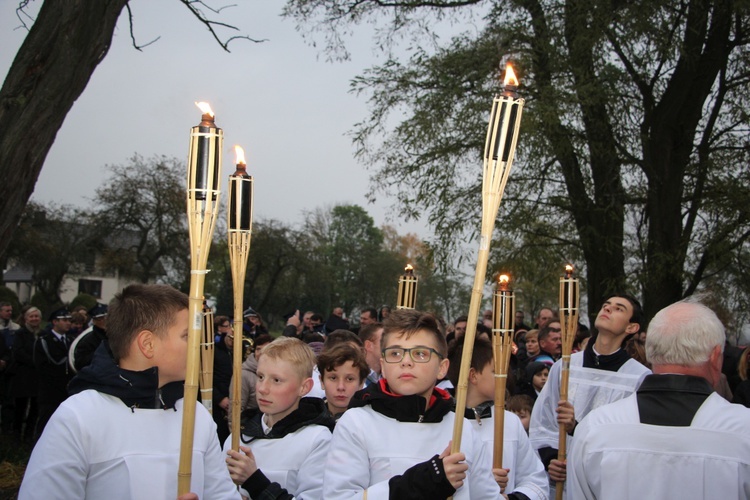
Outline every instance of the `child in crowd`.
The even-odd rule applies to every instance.
[[[226,461],[233,481],[247,491],[251,498],[271,499],[276,498],[321,499],[325,458],[328,452],[334,421],[327,413],[322,399],[305,397],[312,388],[312,373],[315,357],[310,347],[300,340],[292,337],[281,337],[266,345],[263,349],[258,360],[256,390],[258,409],[250,410],[242,416],[241,453],[231,449],[231,436],[226,441],[224,447],[228,457]]]
[[[526,367],[524,371],[524,381],[519,392],[520,394],[524,394],[530,397],[535,401],[546,383],[549,373],[549,367],[546,363],[540,362],[531,362]]]
[[[258,359],[264,347],[275,339],[267,334],[261,334],[255,338],[253,352],[249,354],[242,365],[241,376],[241,412],[258,407],[255,391],[255,387],[257,382],[257,369]],[[232,419],[232,411],[231,411],[234,379],[233,377],[229,387],[230,409],[227,413],[229,427],[231,427]]]
[[[350,401],[355,392],[361,389],[370,370],[363,353],[361,349],[353,346],[349,343],[342,343],[324,352],[318,357],[317,366],[320,373],[320,378],[326,397],[326,406],[329,413],[334,419],[338,419],[347,409]]]
[[[457,500],[473,498],[492,499],[500,497],[500,491],[487,464],[486,449],[470,425],[464,425],[460,452],[450,453],[449,439],[452,435],[455,415],[451,410],[452,402],[448,393],[435,387],[437,380],[444,377],[448,369],[446,339],[435,316],[414,310],[403,309],[394,311],[385,319],[382,340],[382,379],[355,394],[349,409],[338,421],[326,463],[323,496],[326,500],[376,498],[444,499],[452,495]]]
[[[542,463],[531,446],[526,430],[517,415],[504,409],[502,469],[492,469],[496,480],[509,499],[538,500],[546,500],[548,489],[547,476]],[[465,416],[467,420],[480,436],[486,447],[486,467],[492,468],[494,435],[494,412],[495,380],[492,343],[484,339],[477,337],[474,346],[468,381]],[[450,352],[449,359],[452,367],[457,367],[449,372],[454,385],[458,385],[459,368],[464,346],[459,341]]]
[[[510,397],[506,402],[506,409],[518,416],[527,434],[528,434],[529,430],[530,419],[534,404],[534,400],[529,396],[525,394],[518,394]]]
[[[117,499],[176,498],[178,469],[183,412],[183,388],[186,370],[188,326],[188,296],[168,286],[139,284],[129,286],[115,296],[109,307],[107,338],[98,348],[90,365],[82,369],[69,385],[71,395],[55,412],[32,453],[19,494],[20,499],[41,499],[100,498]],[[195,427],[190,489],[201,498],[240,498],[223,462],[217,439],[216,426],[203,405],[196,403]]]

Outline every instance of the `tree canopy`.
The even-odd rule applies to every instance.
[[[605,294],[625,287],[639,290],[648,316],[717,279],[742,287],[734,278],[742,272],[741,257],[747,253],[750,228],[747,129],[750,18],[746,3],[723,0],[659,0],[650,2],[502,0],[288,0],[285,11],[311,37],[323,33],[329,54],[341,56],[347,30],[360,23],[376,23],[377,43],[394,48],[393,41],[409,40],[406,57],[390,52],[385,62],[368,70],[352,83],[353,90],[368,97],[372,113],[353,128],[359,157],[373,170],[373,195],[382,191],[397,195],[400,212],[407,217],[426,216],[438,234],[440,245],[467,255],[476,250],[464,244],[479,228],[481,156],[492,95],[497,92],[501,65],[510,60],[516,65],[526,103],[515,163],[497,225],[494,258],[496,267],[516,261],[543,245],[561,264],[568,260],[584,264],[589,303],[596,307]],[[433,26],[445,18],[458,25],[469,16],[473,23],[444,43]],[[748,297],[748,287],[734,289],[730,309]]]

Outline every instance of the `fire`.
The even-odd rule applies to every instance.
[[[214,117],[214,114],[210,106],[207,102],[195,102],[196,106],[201,110],[203,114],[207,114],[211,116],[212,117]]]
[[[515,74],[511,65],[507,63],[505,76],[504,81],[504,87],[509,85],[518,87],[519,82]]]
[[[244,151],[242,147],[238,145],[234,146],[236,158],[236,164],[239,165],[239,164],[246,165],[246,163]]]
[[[509,282],[510,277],[509,276],[505,274],[501,274],[498,278],[498,283],[507,285]]]
[[[571,264],[567,264],[565,267],[565,273],[567,278],[573,277],[572,276],[572,274],[574,269],[572,265]]]
[[[414,269],[412,265],[411,264],[407,264],[404,269],[406,273],[410,273],[413,272]]]

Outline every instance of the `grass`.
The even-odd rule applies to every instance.
[[[17,437],[13,435],[2,434],[0,437],[0,500],[8,500],[17,498],[23,475],[31,453],[32,448],[31,444],[23,442]]]

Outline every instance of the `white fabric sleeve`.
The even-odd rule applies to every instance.
[[[317,500],[323,498],[323,484],[326,462],[326,458],[330,449],[331,438],[331,434],[327,427],[317,426],[320,430],[316,435],[309,454],[302,463],[297,474],[298,486],[296,492],[288,492],[294,494],[295,498],[302,500]]]
[[[200,421],[207,420],[207,424],[201,429],[205,452],[204,459],[204,492],[202,498],[209,499],[240,499],[241,497],[230,476],[225,460],[225,453],[223,453],[218,440],[216,426],[211,417],[207,415]],[[202,405],[197,403],[196,412],[208,412]],[[226,442],[230,443],[231,448],[231,442],[228,438]]]
[[[43,499],[48,500],[78,498],[85,498],[87,478],[89,466],[82,441],[81,423],[76,414],[63,404],[56,411],[47,424],[41,437],[34,448],[24,475],[18,498],[22,500]],[[112,485],[115,489],[118,485]]]
[[[568,458],[567,462],[569,466],[567,470],[566,493],[568,498],[583,499],[594,499],[596,498],[586,478],[584,471],[584,452],[586,445],[588,430],[587,420],[585,417],[582,422],[576,427],[576,439],[572,444],[568,454]]]
[[[491,466],[492,462],[491,451],[492,446],[486,446],[481,437],[471,426],[466,424],[462,428],[462,443],[470,440],[472,447],[471,451],[473,456],[469,465],[468,478],[470,498],[475,499],[499,499],[503,498],[498,483],[495,481]],[[467,464],[471,458],[467,455]],[[460,488],[456,492],[460,492]]]
[[[367,432],[371,433],[375,430],[361,428],[356,417],[357,409],[349,409],[339,420],[336,426],[331,440],[330,449],[325,465],[323,492],[322,498],[329,500],[361,500],[366,489],[370,499],[381,498],[389,498],[389,487],[388,480],[380,482],[374,485],[370,486],[370,466],[368,453],[364,437]]]
[[[529,437],[532,448],[536,450],[546,447],[557,449],[559,444],[559,430],[556,409],[559,402],[561,370],[561,362],[558,360],[553,366],[551,370],[547,381],[537,399],[534,405],[531,416],[529,433]]]
[[[512,427],[518,438],[516,442],[517,446],[515,457],[515,463],[510,466],[515,466],[515,486],[513,491],[523,493],[531,500],[547,500],[549,491],[548,478],[547,474],[541,461],[532,446],[521,421],[513,414],[513,418],[510,419],[506,411],[506,421],[512,422]]]

